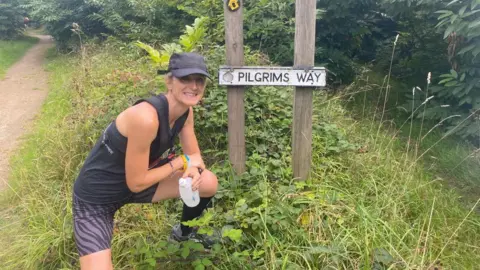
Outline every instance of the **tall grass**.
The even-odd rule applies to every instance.
[[[291,114],[292,92],[277,88],[260,88],[247,92],[247,123],[251,126],[247,134],[250,139],[247,173],[241,176],[233,174],[230,166],[222,160],[226,149],[217,149],[217,145],[225,145],[224,89],[211,86],[199,113],[208,120],[195,122],[203,146],[210,168],[219,176],[221,186],[212,209],[205,218],[207,227],[232,228],[242,235],[227,237],[211,254],[193,255],[182,247],[165,243],[171,226],[178,221],[181,205],[178,200],[152,205],[130,205],[122,208],[115,218],[115,230],[112,248],[116,269],[178,269],[200,264],[214,269],[431,269],[435,267],[449,269],[474,269],[480,260],[480,218],[472,212],[476,205],[467,208],[460,203],[458,192],[444,186],[433,170],[426,169],[427,160],[417,161],[415,155],[405,155],[406,143],[401,139],[395,126],[378,125],[377,119],[352,114],[340,98],[329,99],[323,92],[315,93],[312,178],[305,182],[292,181],[290,148],[286,147],[282,152],[269,153],[268,149],[289,144],[289,133],[264,141],[262,135],[277,134],[287,122],[279,116]],[[5,248],[0,251],[0,263],[7,269],[53,269],[78,267],[78,258],[74,247],[71,217],[71,187],[81,164],[100,132],[116,115],[139,97],[158,91],[160,82],[148,65],[132,47],[109,43],[103,48],[87,47],[83,61],[71,57],[55,56],[50,59],[51,91],[35,129],[13,161],[11,189],[0,195],[0,240]],[[362,100],[366,89],[370,92],[381,91],[376,85],[358,83],[355,88]],[[268,102],[266,108],[255,108],[253,103]],[[371,111],[371,106],[362,105],[364,115]],[[264,98],[279,97],[274,104]]]
[[[0,79],[3,79],[4,76],[9,67],[20,59],[28,49],[38,42],[38,39],[33,37],[23,37],[17,40],[0,40]]]
[[[381,123],[377,118],[379,105],[375,104],[382,95],[382,91],[377,90],[386,86],[383,75],[366,70],[348,90],[344,95],[349,97],[347,107],[356,115],[362,115],[362,118],[371,117],[369,123],[371,127],[378,126],[390,131],[390,140],[386,141],[386,148],[395,147],[406,154],[411,153],[416,160],[415,165],[422,166],[425,171],[433,175],[446,186],[453,188],[459,192],[460,199],[468,208],[474,205],[479,198],[480,190],[480,159],[478,155],[478,148],[467,141],[456,137],[450,132],[446,134],[442,128],[442,121],[438,122],[433,122],[426,119],[414,119],[415,115],[424,110],[429,105],[429,101],[432,97],[428,95],[429,84],[426,79],[426,85],[421,92],[418,86],[409,86],[390,78],[391,88],[398,96],[406,96],[408,92],[424,96],[424,101],[414,107],[406,108],[397,105],[398,99],[386,101],[390,109],[386,112],[387,119]],[[369,112],[365,112],[364,107],[375,108]],[[456,114],[449,117],[458,117]],[[399,103],[405,103],[405,99]]]

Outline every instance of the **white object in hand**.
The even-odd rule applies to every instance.
[[[184,203],[189,207],[194,207],[198,205],[200,201],[200,198],[198,190],[194,191],[192,189],[192,178],[188,177],[186,178],[180,178],[179,181],[179,188],[180,196]]]

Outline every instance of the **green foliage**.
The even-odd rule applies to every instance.
[[[177,199],[153,205],[128,205],[116,214],[112,252],[116,269],[181,269],[185,268],[248,269],[432,269],[440,259],[444,268],[469,269],[476,267],[480,258],[474,247],[479,241],[479,219],[459,205],[453,190],[443,188],[416,159],[405,153],[394,132],[375,127],[367,120],[352,117],[343,107],[341,99],[328,100],[324,93],[314,93],[312,178],[305,182],[292,180],[291,147],[293,89],[276,87],[248,87],[245,96],[247,158],[247,172],[240,176],[234,174],[227,158],[228,107],[226,89],[209,83],[204,99],[195,109],[196,133],[207,165],[220,178],[220,187],[212,209],[196,220],[185,223],[190,226],[201,226],[201,232],[214,235],[219,228],[221,242],[206,254],[197,243],[174,244],[166,241],[172,224],[178,221],[182,204]],[[85,17],[85,21],[142,42],[128,43],[112,37],[100,47],[87,43],[82,60],[61,58],[51,66],[55,84],[35,133],[14,161],[12,182],[13,191],[0,197],[0,240],[9,243],[0,254],[0,261],[7,269],[78,268],[78,257],[73,241],[71,215],[71,186],[82,162],[103,129],[120,112],[138,99],[163,91],[162,80],[147,61],[149,56],[156,68],[165,64],[172,50],[198,50],[207,57],[208,68],[216,81],[218,66],[225,63],[225,47],[215,42],[222,36],[221,11],[217,1],[167,1],[119,2],[117,10],[113,2],[91,1],[79,4],[96,10],[100,17]],[[321,38],[325,45],[316,52],[332,69],[351,80],[353,71],[347,69],[350,58],[371,57],[358,51],[382,30],[370,31],[372,1],[332,3],[321,16],[325,32]],[[291,13],[291,2],[259,1],[263,8],[251,12],[252,45],[245,48],[245,65],[270,65],[268,58],[275,59],[275,42],[284,44],[278,37],[277,27],[291,34],[291,24],[273,26],[274,11]],[[132,24],[136,19],[156,22],[159,6],[174,9],[164,20],[180,15],[205,18],[188,27],[183,36],[160,47],[144,35],[149,23]],[[163,37],[171,36],[186,24],[181,23],[161,33]],[[71,21],[66,17],[52,19],[53,25],[64,19],[69,36]],[[80,23],[86,36],[96,33]],[[267,18],[262,27],[256,28],[254,22]],[[70,13],[75,4],[63,6]],[[462,75],[452,73],[448,76],[462,79]],[[258,51],[264,47],[270,58]],[[355,24],[350,30],[344,20]],[[288,46],[278,51],[285,56]],[[262,45],[256,41],[255,37],[263,37]],[[351,43],[342,41],[337,37],[346,37]],[[20,229],[23,234],[12,233]]]
[[[104,35],[114,35],[121,39],[129,41],[141,39],[150,43],[162,42],[172,38],[178,34],[186,23],[191,19],[188,15],[174,8],[164,1],[129,1],[125,0],[121,1],[104,0],[92,1],[82,1],[68,0],[64,1],[48,0],[33,0],[24,5],[30,12],[33,17],[46,25],[47,30],[56,40],[59,44],[61,49],[72,48],[76,48],[78,43],[77,37],[71,34],[72,23],[77,23],[86,37],[91,37],[104,38]]]
[[[347,84],[352,82],[355,78],[357,74],[357,64],[343,52],[337,49],[325,49],[321,47],[316,49],[316,60],[319,66],[324,66],[328,69],[328,73],[327,82],[330,87],[334,87]]]
[[[205,42],[204,40],[206,32],[205,22],[207,18],[205,17],[195,19],[194,24],[191,26],[187,25],[184,34],[180,36],[179,43],[182,47],[184,52],[189,52],[196,51],[201,44]]]
[[[441,73],[449,69],[447,58],[447,46],[442,39],[443,34],[438,31],[435,27],[437,23],[437,16],[434,12],[443,6],[445,1],[407,1],[391,0],[386,2],[383,7],[395,23],[395,30],[399,35],[393,60],[391,75],[400,80],[411,85],[424,85],[426,76],[430,71],[434,74]],[[393,36],[382,41],[378,48],[375,62],[376,70],[381,71],[389,70],[395,36]]]
[[[244,13],[245,41],[251,48],[262,52],[269,55],[271,61],[282,65],[293,65],[294,47],[295,19],[295,0],[262,0],[260,1],[246,1]]]
[[[317,1],[317,8],[323,9],[323,13],[317,21],[316,26],[317,31],[316,36],[318,45],[324,47],[332,48],[344,52],[346,56],[351,57],[358,55],[358,51],[362,49],[367,50],[372,48],[362,47],[363,40],[373,37],[377,35],[380,39],[385,36],[392,35],[392,33],[383,33],[381,23],[389,18],[383,18],[378,12],[379,7],[376,1],[370,0],[358,1],[354,0],[344,1],[339,1],[329,0],[327,1]]]
[[[200,1],[192,0],[168,0],[169,5],[177,9],[177,13],[179,11],[187,14],[193,18],[204,18],[205,22],[206,40],[208,40],[207,44],[213,44],[220,43],[220,44],[224,42],[224,21],[223,0],[222,2],[214,0],[204,0]]]
[[[187,25],[183,35],[181,35],[179,40],[179,44],[175,43],[171,43],[162,45],[162,49],[160,52],[148,45],[142,42],[138,41],[134,44],[143,49],[148,53],[153,64],[154,68],[166,70],[168,66],[168,64],[170,57],[173,53],[185,52],[189,52],[196,51],[201,48],[204,41],[206,29],[204,23],[206,18],[197,18],[192,26]]]
[[[182,269],[186,268],[209,269],[262,269],[283,268],[287,269],[428,268],[438,256],[445,268],[472,269],[480,258],[472,247],[479,241],[478,218],[467,214],[455,201],[453,191],[443,189],[425,172],[404,155],[404,149],[387,146],[393,135],[381,132],[376,140],[368,122],[351,119],[339,99],[327,100],[323,92],[314,95],[313,177],[304,183],[292,180],[290,151],[292,90],[272,87],[250,88],[246,95],[246,114],[248,151],[247,172],[237,177],[225,160],[227,119],[226,90],[209,84],[203,103],[195,109],[196,131],[207,165],[220,178],[220,186],[211,209],[200,218],[186,224],[191,226],[202,225],[201,232],[220,236],[220,243],[207,253],[193,242],[178,244],[166,242],[171,225],[179,221],[182,204],[178,199],[151,205],[126,205],[116,214],[112,250],[115,269]],[[7,239],[9,244],[0,253],[0,262],[7,269],[78,268],[78,257],[73,240],[71,213],[71,187],[82,162],[105,126],[120,112],[139,98],[163,91],[162,83],[137,46],[111,39],[101,47],[86,44],[85,57],[69,63],[64,56],[49,66],[55,75],[54,94],[50,96],[37,129],[20,155],[15,159],[11,184],[14,191],[1,196],[0,240]],[[224,47],[210,47],[204,53],[213,71],[223,62]],[[258,52],[247,51],[247,63],[255,65],[263,57]],[[366,152],[353,151],[359,143],[370,146]]]
[[[379,58],[376,53],[383,45],[384,40],[396,35],[397,26],[395,20],[383,12],[381,2],[368,0],[364,1],[349,0],[349,1],[329,1],[317,1],[318,15],[316,23],[316,49],[315,59],[317,63],[325,64],[328,69],[332,71],[329,77],[329,84],[334,86],[339,85],[343,85],[351,83],[357,73],[354,62],[369,62]]]
[[[423,117],[444,123],[448,132],[453,132],[464,138],[472,139],[475,143],[478,139],[479,124],[478,119],[478,111],[480,111],[480,57],[478,57],[480,50],[477,44],[480,42],[480,4],[477,0],[459,2],[453,1],[444,9],[437,11],[439,22],[437,27],[444,30],[443,37],[448,43],[449,62],[452,67],[449,72],[441,75],[438,84],[432,87],[431,91],[435,98],[431,101],[428,109],[423,112],[419,113],[418,117]]]
[[[89,4],[99,8],[99,12],[90,15],[89,19],[102,23],[106,28],[116,36],[126,41],[137,40],[143,40],[152,43],[163,43],[179,35],[183,25],[187,24],[192,18],[183,12],[180,11],[176,8],[168,1],[150,0],[152,1],[133,1],[123,0],[119,1],[105,0],[90,1]]]
[[[388,55],[391,48],[391,39],[400,31],[405,40],[400,47],[401,53],[396,56],[393,75],[417,79],[430,65],[441,67],[440,63],[443,58],[443,48],[436,35],[429,31],[434,26],[431,22],[433,5],[424,1],[409,1],[408,8],[387,8],[391,6],[403,6],[403,1],[355,1],[318,1],[316,29],[316,64],[325,66],[332,71],[329,77],[329,84],[335,85],[351,83],[356,72],[353,61],[367,62],[376,60],[380,70],[389,64]],[[176,39],[181,33],[184,25],[196,24],[195,18],[202,18],[203,30],[203,46],[222,46],[224,42],[224,3],[213,0],[189,1],[172,0],[164,1],[153,0],[145,1],[113,0],[74,1],[70,0],[58,2],[51,0],[34,0],[27,5],[34,16],[47,24],[49,30],[63,46],[74,47],[78,44],[77,36],[72,36],[71,26],[74,22],[79,24],[85,36],[102,38],[106,35],[113,35],[125,41],[140,40],[154,47],[171,42],[178,43]],[[293,62],[295,22],[295,0],[263,0],[261,1],[245,1],[244,6],[244,31],[245,45],[268,56],[270,61],[279,65],[292,66]],[[416,11],[416,7],[421,7],[420,11]],[[395,16],[386,15],[390,13]]]
[[[0,1],[0,39],[12,39],[20,36],[24,29],[24,25],[23,20],[25,14],[23,9],[20,7],[20,3],[16,0],[9,0],[7,1]]]
[[[59,1],[55,0],[34,0],[26,2],[24,6],[30,13],[32,18],[44,24],[45,24],[47,32],[57,41],[57,47],[59,50],[74,49],[80,48],[79,37],[72,31],[74,23],[78,25],[84,35],[89,36],[93,36],[108,32],[104,25],[90,19],[90,15],[99,12],[99,8],[89,4],[89,2],[82,0],[78,1],[74,0]]]

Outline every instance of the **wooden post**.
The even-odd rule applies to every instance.
[[[244,86],[227,86],[228,112],[228,126],[229,158],[232,163],[235,170],[238,174],[245,172],[245,120],[244,97]],[[226,64],[230,66],[244,66],[243,25],[243,1],[240,0],[232,1],[240,6],[234,10],[230,10],[228,6],[230,0],[224,0],[225,31],[226,51]]]
[[[308,178],[311,166],[312,128],[312,110],[313,88],[299,87],[295,87],[294,104],[293,127],[292,141],[293,157],[293,169],[294,177],[300,180],[304,180]],[[316,11],[316,0],[296,0],[296,9],[295,14],[296,22],[294,56],[294,66],[297,67],[301,66],[314,67],[315,39]]]

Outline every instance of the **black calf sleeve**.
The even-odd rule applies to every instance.
[[[201,197],[198,205],[192,208],[187,206],[188,205],[183,204],[183,209],[182,213],[181,222],[188,221],[192,220],[198,217],[200,217],[204,210],[208,207],[210,207],[210,203],[213,196],[211,197],[205,198]],[[182,235],[185,236],[189,234],[192,230],[192,228],[181,224]]]

